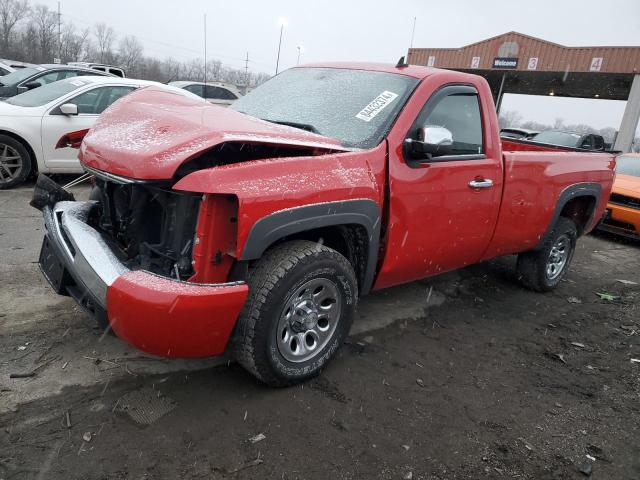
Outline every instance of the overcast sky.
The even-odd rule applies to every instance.
[[[277,21],[281,16],[287,19],[282,42],[281,69],[296,65],[298,44],[303,47],[301,62],[333,60],[360,60],[394,62],[405,53],[410,43],[413,20],[417,16],[414,47],[457,47],[513,30],[568,46],[625,45],[640,45],[640,0],[546,0],[508,2],[496,0],[452,0],[446,1],[380,0],[268,0],[218,1],[208,0],[111,0],[105,1],[61,0],[63,18],[82,28],[103,21],[111,25],[118,35],[134,34],[144,43],[145,54],[161,57],[169,56],[184,60],[203,56],[203,14],[208,14],[208,55],[234,67],[244,67],[244,57],[249,51],[250,69],[274,73],[280,29]],[[504,108],[517,109],[528,119],[551,122],[560,115],[569,123],[590,123],[597,127],[618,126],[625,102],[593,101],[575,102],[570,99],[521,99],[513,97],[505,101]],[[54,9],[58,7],[56,0],[38,0]]]

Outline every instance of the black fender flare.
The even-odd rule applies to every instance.
[[[361,294],[369,293],[373,283],[377,261],[380,236],[381,211],[379,206],[375,201],[368,199],[349,200],[305,205],[274,212],[260,219],[252,226],[239,259],[243,261],[259,259],[268,247],[286,236],[323,227],[354,224],[364,227],[369,238],[367,253],[367,258]]]
[[[537,249],[541,248],[547,240],[553,229],[565,206],[573,199],[579,197],[591,197],[595,198],[595,204],[587,222],[587,227],[593,223],[593,217],[600,201],[600,197],[602,192],[602,187],[599,183],[587,182],[583,182],[567,186],[561,193],[556,203],[552,218],[545,232],[542,236],[536,248]]]

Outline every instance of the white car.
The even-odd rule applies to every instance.
[[[6,75],[15,71],[15,69],[9,65],[1,61],[0,62],[0,76],[2,76]]]
[[[177,81],[173,81],[168,85],[183,89],[205,99],[209,102],[221,106],[229,106],[242,95],[236,86],[230,83],[222,82],[213,82]]]
[[[6,189],[21,183],[32,173],[82,173],[82,168],[77,158],[78,150],[71,148],[55,148],[58,141],[67,133],[90,128],[104,110],[121,97],[138,88],[155,85],[176,93],[194,98],[198,97],[184,90],[150,81],[99,76],[83,76],[60,80],[12,97],[0,102],[0,189]]]

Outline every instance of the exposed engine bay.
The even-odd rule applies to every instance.
[[[124,264],[132,270],[143,269],[164,276],[185,281],[194,274],[192,266],[192,253],[201,198],[201,194],[172,190],[170,186],[183,177],[198,170],[264,158],[293,157],[326,153],[326,151],[306,148],[281,147],[276,145],[228,142],[217,146],[198,157],[184,163],[176,171],[172,179],[161,181],[141,181],[129,180],[119,181],[95,172],[98,199],[90,224],[105,235]]]
[[[113,245],[122,262],[133,270],[143,269],[164,276],[186,281],[193,273],[192,262],[192,251],[195,239],[195,232],[201,199],[201,195],[188,192],[174,191],[161,183],[118,183],[96,178],[96,186],[99,191],[99,200],[91,219],[92,226],[102,232]]]

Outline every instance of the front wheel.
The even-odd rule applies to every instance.
[[[566,273],[573,257],[577,238],[577,230],[574,222],[567,218],[560,217],[548,238],[539,250],[523,253],[518,256],[517,269],[519,278],[525,286],[539,292],[550,291],[556,288]]]
[[[32,166],[31,157],[27,149],[23,144],[11,137],[6,135],[0,135],[0,189],[8,189],[24,182],[31,172]]]
[[[258,379],[271,386],[286,386],[301,382],[318,374],[334,355],[349,333],[357,301],[357,286],[355,274],[351,265],[344,256],[332,249],[310,241],[293,241],[275,247],[268,251],[249,272],[249,296],[238,321],[234,338],[236,360]]]

